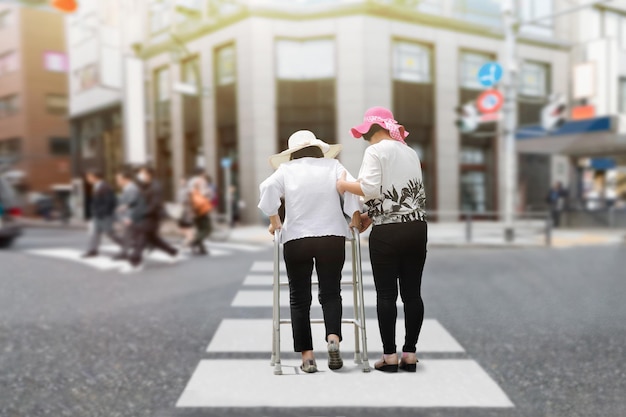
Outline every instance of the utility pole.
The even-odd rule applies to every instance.
[[[515,145],[515,133],[517,129],[517,98],[518,66],[516,52],[516,47],[519,24],[516,14],[515,0],[503,0],[502,9],[502,15],[505,34],[505,51],[503,71],[503,76],[505,85],[504,110],[504,125],[503,134],[504,138],[505,166],[505,219],[505,241],[510,242],[514,241],[514,219],[517,182],[517,161]]]
[[[502,15],[505,39],[505,46],[503,76],[505,85],[504,110],[504,127],[503,131],[505,155],[504,159],[505,169],[505,205],[504,209],[505,231],[505,240],[511,243],[514,239],[514,221],[517,184],[517,155],[515,145],[515,136],[517,129],[517,88],[519,68],[516,53],[517,38],[520,28],[524,26],[563,16],[585,9],[610,3],[615,0],[593,0],[549,15],[538,17],[525,21],[519,21],[517,14],[517,0],[502,0]]]

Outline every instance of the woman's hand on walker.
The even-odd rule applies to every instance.
[[[361,219],[361,226],[359,232],[362,233],[369,228],[372,223],[372,221],[370,217],[369,217],[367,213],[363,213],[360,215]]]
[[[270,224],[268,228],[269,233],[274,236],[275,231],[281,229],[282,229],[282,223],[279,216],[275,215],[270,217]]]

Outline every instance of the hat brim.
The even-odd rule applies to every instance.
[[[307,147],[311,146],[315,146],[321,149],[321,146],[315,145],[311,145],[307,144],[286,150],[278,154],[271,156],[269,160],[271,166],[276,169],[283,163],[290,161],[291,154]],[[324,152],[324,158],[333,159],[340,153],[343,148],[342,144],[334,144],[329,146],[328,152]]]
[[[370,130],[371,126],[379,123],[371,122],[365,122],[351,129],[351,133],[354,138],[360,138]]]

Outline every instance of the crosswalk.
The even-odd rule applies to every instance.
[[[113,271],[118,270],[128,262],[115,260],[112,257],[119,252],[119,247],[115,245],[102,245],[99,249],[100,256],[89,258],[82,258],[81,256],[84,252],[84,248],[68,247],[57,247],[33,249],[24,251],[28,255],[40,257],[49,258],[75,263],[99,271]],[[242,252],[252,253],[266,250],[268,246],[220,242],[212,242],[208,241],[206,244],[209,250],[211,258],[232,256]],[[145,253],[144,260],[146,264],[162,264],[171,263],[171,257],[163,252],[157,250]]]
[[[509,408],[515,406],[498,385],[437,319],[431,317],[425,320],[418,345],[418,356],[422,359],[415,374],[408,373],[388,374],[380,372],[363,373],[359,367],[350,360],[355,349],[353,328],[347,323],[343,329],[344,338],[341,347],[345,365],[340,371],[328,371],[323,326],[313,324],[312,329],[319,372],[311,375],[302,373],[299,368],[300,362],[298,355],[292,353],[293,344],[289,325],[282,326],[281,347],[283,376],[274,375],[269,359],[272,343],[272,322],[271,318],[273,264],[269,262],[254,262],[239,291],[232,300],[231,307],[236,317],[223,319],[208,345],[205,358],[200,361],[177,402],[177,407],[187,408],[320,407],[361,407],[376,408],[391,407],[414,408],[453,407]],[[375,294],[370,264],[364,261],[363,266],[368,337],[368,348],[372,365],[382,352],[382,348],[375,311]],[[351,287],[343,287],[344,316],[350,316],[353,298]],[[404,322],[399,316],[397,333],[399,347],[404,333]],[[282,311],[288,312],[288,291],[281,292]],[[314,301],[311,318],[322,318],[321,307]],[[343,280],[351,280],[350,263],[347,259]],[[259,308],[268,314],[259,316]]]

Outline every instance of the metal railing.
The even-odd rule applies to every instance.
[[[427,211],[428,220],[436,224],[443,224],[447,222],[463,223],[463,229],[465,243],[476,243],[478,229],[489,230],[495,237],[500,231],[503,238],[505,230],[504,217],[504,212],[488,211],[469,211]],[[543,211],[541,212],[531,212],[515,213],[513,220],[514,240],[514,244],[516,236],[539,235],[543,235],[543,240],[546,246],[552,246],[553,222],[550,212]]]

